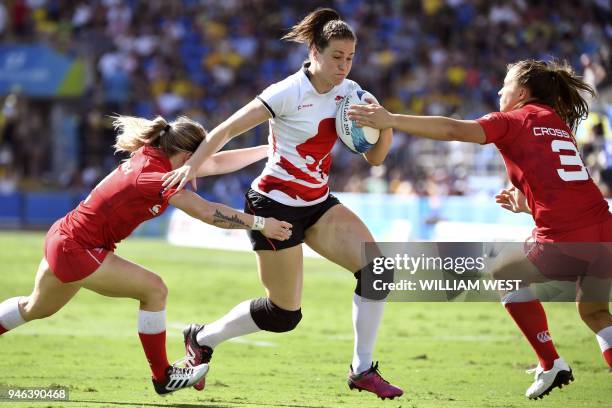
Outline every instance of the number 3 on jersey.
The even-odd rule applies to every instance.
[[[557,169],[557,172],[562,180],[567,181],[583,181],[589,179],[589,175],[579,155],[575,145],[571,141],[559,140],[557,139],[552,141],[551,145],[552,151],[558,153],[563,150],[574,152],[571,154],[559,154],[560,160],[560,164],[566,166],[580,166],[579,170],[568,171],[563,169]]]

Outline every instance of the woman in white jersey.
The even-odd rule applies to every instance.
[[[261,280],[267,291],[268,297],[242,302],[218,321],[204,325],[190,325],[184,331],[187,354],[191,366],[209,361],[214,348],[222,341],[261,330],[284,332],[294,329],[301,319],[301,301],[303,281],[303,257],[301,243],[305,242],[322,256],[354,273],[357,281],[353,304],[353,318],[355,338],[354,356],[348,378],[349,387],[372,392],[384,399],[402,395],[403,391],[383,380],[371,357],[385,302],[365,300],[382,300],[387,293],[361,291],[361,277],[372,273],[372,264],[362,258],[363,243],[374,242],[374,238],[360,219],[329,193],[328,182],[332,148],[337,139],[335,128],[335,115],[338,104],[348,92],[360,86],[347,78],[355,51],[356,37],[350,26],[333,9],[319,9],[304,17],[283,39],[306,44],[309,48],[309,60],[298,72],[267,88],[252,101],[210,132],[207,143],[201,145],[184,167],[166,174],[166,186],[177,184],[179,189],[196,177],[195,169],[232,138],[264,122],[270,121],[268,161],[261,175],[255,179],[246,195],[245,210],[259,217],[273,216],[293,224],[292,237],[286,241],[271,240],[256,232],[249,234],[257,257]],[[371,165],[381,165],[391,146],[392,129],[382,131],[378,143],[363,156]],[[196,385],[196,389],[203,389],[203,382]]]

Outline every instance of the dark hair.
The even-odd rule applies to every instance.
[[[567,61],[560,61],[554,60],[549,62],[532,60],[524,60],[508,65],[508,70],[515,68],[516,72],[515,76],[519,85],[523,86],[529,90],[531,97],[520,106],[531,102],[535,102],[547,105],[553,108],[572,130],[575,131],[580,121],[586,118],[588,114],[588,104],[580,92],[582,92],[595,96],[594,89],[577,76]]]
[[[124,151],[132,154],[141,147],[145,145],[161,148],[166,154],[169,157],[179,152],[194,152],[203,140],[205,140],[206,132],[204,128],[198,123],[184,116],[180,117],[169,124],[163,117],[159,116],[152,120],[137,117],[117,115],[113,117],[113,126],[118,133],[114,147],[116,152]]]
[[[314,47],[320,52],[326,48],[331,40],[351,40],[356,41],[356,37],[351,27],[341,19],[340,15],[334,10],[330,8],[319,8],[306,16],[298,23],[291,28],[290,32],[283,36],[281,39],[306,44],[310,49]]]

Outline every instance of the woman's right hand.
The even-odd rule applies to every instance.
[[[277,240],[282,241],[286,240],[290,238],[292,233],[292,224],[284,221],[280,221],[274,218],[270,217],[265,219],[264,229],[261,232],[265,237]]]
[[[348,118],[355,121],[358,127],[366,126],[382,130],[393,127],[393,115],[380,105],[371,100],[367,100],[371,104],[361,105],[350,105],[348,112]]]
[[[182,166],[164,174],[162,178],[163,182],[164,191],[168,190],[178,183],[176,190],[181,190],[187,183],[187,182],[191,181],[194,191],[197,191],[197,187],[196,176],[197,176],[196,169],[187,163]]]

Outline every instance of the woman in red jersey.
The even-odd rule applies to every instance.
[[[383,129],[391,127],[416,136],[445,141],[462,141],[482,144],[494,143],[504,158],[509,178],[513,186],[500,192],[495,199],[503,208],[516,212],[529,212],[535,220],[534,244],[518,258],[509,255],[496,270],[494,276],[522,280],[525,285],[518,290],[505,294],[502,302],[538,355],[539,363],[535,371],[535,381],[525,394],[530,398],[541,398],[554,388],[573,381],[571,369],[563,359],[558,356],[549,333],[544,309],[529,288],[529,283],[545,278],[578,280],[580,288],[577,299],[577,307],[583,321],[595,332],[606,362],[612,368],[612,321],[608,301],[610,282],[609,244],[596,244],[612,242],[612,215],[605,200],[587,171],[580,157],[572,132],[588,112],[588,107],[580,92],[595,93],[590,87],[577,77],[566,62],[525,60],[509,65],[500,96],[500,112],[490,113],[477,120],[458,120],[442,117],[427,117],[391,114],[380,105],[372,104],[352,107],[349,116],[360,125]],[[558,244],[562,243],[591,243],[589,244]],[[599,294],[591,297],[596,288]]]
[[[252,183],[245,200],[245,212],[272,216],[293,223],[293,236],[283,243],[267,239],[256,231],[249,234],[258,260],[260,278],[267,291],[266,297],[242,302],[219,320],[205,325],[192,325],[184,331],[187,355],[191,364],[209,361],[214,348],[225,340],[257,331],[287,332],[294,329],[302,319],[301,307],[303,280],[303,262],[302,243],[306,243],[319,254],[354,274],[357,283],[353,299],[354,350],[347,381],[350,388],[369,391],[382,398],[394,398],[403,394],[402,390],[384,380],[373,360],[373,352],[379,325],[383,315],[384,303],[385,293],[362,290],[361,280],[372,275],[373,262],[363,256],[364,243],[374,243],[372,235],[362,221],[329,192],[328,182],[331,165],[331,150],[338,138],[335,129],[335,116],[338,105],[349,92],[361,87],[348,78],[355,52],[356,37],[351,27],[333,9],[318,9],[304,17],[283,39],[305,44],[309,50],[309,60],[295,73],[281,81],[271,85],[249,103],[215,128],[185,166],[168,175],[167,185],[178,183],[179,189],[196,175],[194,170],[232,138],[264,122],[268,122],[270,130],[268,160],[262,174]],[[392,130],[382,131],[378,142],[362,156],[372,165],[380,165],[384,160],[391,146]],[[205,385],[200,381],[195,389],[202,389]]]
[[[114,253],[115,245],[128,236],[138,225],[163,213],[170,204],[207,223],[226,229],[257,229],[271,239],[284,240],[291,236],[291,224],[270,218],[266,219],[236,211],[223,205],[206,201],[192,191],[162,190],[162,177],[167,171],[182,166],[204,139],[206,133],[201,125],[185,117],[181,117],[170,123],[161,117],[151,120],[118,115],[113,123],[119,132],[115,147],[117,151],[129,152],[131,156],[96,186],[85,200],[75,209],[53,224],[46,236],[44,256],[39,265],[32,294],[25,297],[15,297],[0,303],[0,334],[29,321],[50,316],[62,308],[82,287],[106,296],[130,298],[140,301],[138,329],[143,348],[152,370],[153,384],[157,393],[164,394],[188,387],[201,380],[208,370],[206,363],[192,368],[181,368],[168,363],[165,344],[166,333],[165,313],[167,288],[159,276],[141,266],[124,259]],[[265,157],[266,145],[254,148],[219,153],[198,169],[198,176],[226,173],[237,170]]]

